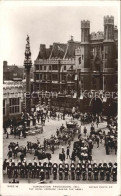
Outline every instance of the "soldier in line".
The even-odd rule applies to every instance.
[[[58,170],[59,176],[59,180],[63,180],[63,170],[64,172],[63,165],[61,164],[59,164],[59,172]]]
[[[76,170],[76,180],[80,180],[81,170],[80,165],[77,165]]]
[[[92,180],[93,174],[94,176],[94,180],[103,180],[110,181],[112,176],[113,181],[117,181],[117,164],[115,161],[114,165],[110,160],[108,164],[107,164],[105,160],[103,164],[101,160],[98,165],[95,160],[92,164],[91,161],[79,161],[76,165],[73,160],[69,168],[69,164],[67,162],[63,163],[61,161],[59,165],[55,162],[52,166],[52,164],[50,160],[47,164],[46,160],[42,165],[41,160],[37,163],[35,159],[33,164],[31,160],[27,163],[25,157],[22,163],[20,159],[16,164],[14,160],[10,159],[4,161],[4,167],[6,167],[7,171],[8,178],[19,178],[17,177],[24,178],[40,178],[41,180],[42,181],[50,179],[50,175],[53,174],[53,180],[57,180],[57,175],[59,180],[69,180],[70,175],[68,174],[71,174],[71,180],[80,180],[82,176],[82,180]]]
[[[69,164],[66,163],[65,165],[64,172],[65,177],[63,178],[66,180],[68,180],[69,174]]]
[[[56,180],[57,178],[57,170],[58,166],[57,163],[54,163],[53,166],[53,180]]]
[[[73,161],[72,162],[70,166],[71,168],[71,180],[75,180],[75,165]]]

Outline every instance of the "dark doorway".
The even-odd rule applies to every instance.
[[[93,98],[91,102],[91,110],[94,115],[98,114],[102,112],[102,106],[103,108],[102,102],[99,98],[95,98],[97,99]]]

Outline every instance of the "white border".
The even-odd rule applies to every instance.
[[[0,194],[7,196],[11,196],[15,195],[19,196],[24,195],[30,195],[30,196],[34,194],[44,196],[53,195],[58,196],[62,196],[66,195],[67,196],[71,196],[75,195],[78,196],[82,195],[97,196],[118,196],[120,192],[120,183],[121,185],[120,176],[120,167],[118,167],[118,180],[117,184],[80,184],[80,187],[84,190],[78,191],[74,191],[76,190],[70,191],[51,191],[34,191],[30,190],[34,185],[38,186],[40,184],[18,184],[18,188],[14,185],[13,184],[14,188],[10,188],[7,186],[11,184],[7,184],[1,183],[0,185],[1,185],[0,190],[1,190]],[[119,21],[118,28],[119,31],[118,36],[118,74],[118,96],[119,94],[118,103],[118,119],[119,125],[118,129],[119,131],[118,144],[119,142],[118,151],[118,165],[120,165],[120,147],[121,149],[120,140],[121,139],[120,132],[121,127],[120,122],[120,98],[121,100],[120,93],[120,82],[121,78],[120,73],[121,73],[120,60],[120,13],[120,2],[118,1],[57,1],[33,1],[16,1],[2,1],[0,4],[0,8],[4,6],[5,9],[5,6],[114,6],[118,5],[118,17]],[[0,122],[1,131],[0,138],[0,143],[2,144],[2,148],[0,148],[0,161],[2,164],[2,157],[3,149],[2,128],[2,95],[3,91],[2,86],[2,81],[3,83],[2,76],[3,70],[1,64],[0,80],[1,83],[0,88],[1,92],[0,101],[0,105],[1,109],[0,116],[1,121]],[[2,176],[2,166],[0,163],[0,181],[2,182],[3,181]],[[74,184],[66,184],[67,185],[71,186],[70,185],[74,186]],[[56,187],[60,184],[55,184]],[[102,187],[106,187],[107,185],[107,188],[100,188]],[[65,184],[61,184],[61,186],[65,185]],[[112,188],[108,187],[112,186]],[[51,185],[54,186],[54,184]],[[93,187],[91,188],[88,187]],[[97,188],[94,187],[99,187]]]

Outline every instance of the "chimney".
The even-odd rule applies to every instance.
[[[8,66],[7,61],[3,61],[3,66],[6,67]]]

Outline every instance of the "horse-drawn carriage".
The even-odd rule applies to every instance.
[[[69,132],[70,134],[70,132],[75,135],[77,133],[79,133],[80,129],[80,128],[77,121],[73,120],[66,122],[67,132]]]
[[[17,157],[18,153],[20,153],[24,155],[25,157],[26,155],[26,147],[24,146],[19,146],[17,143],[11,142],[10,143],[8,146],[9,150],[11,149],[12,151],[13,156],[14,154],[14,158]]]

